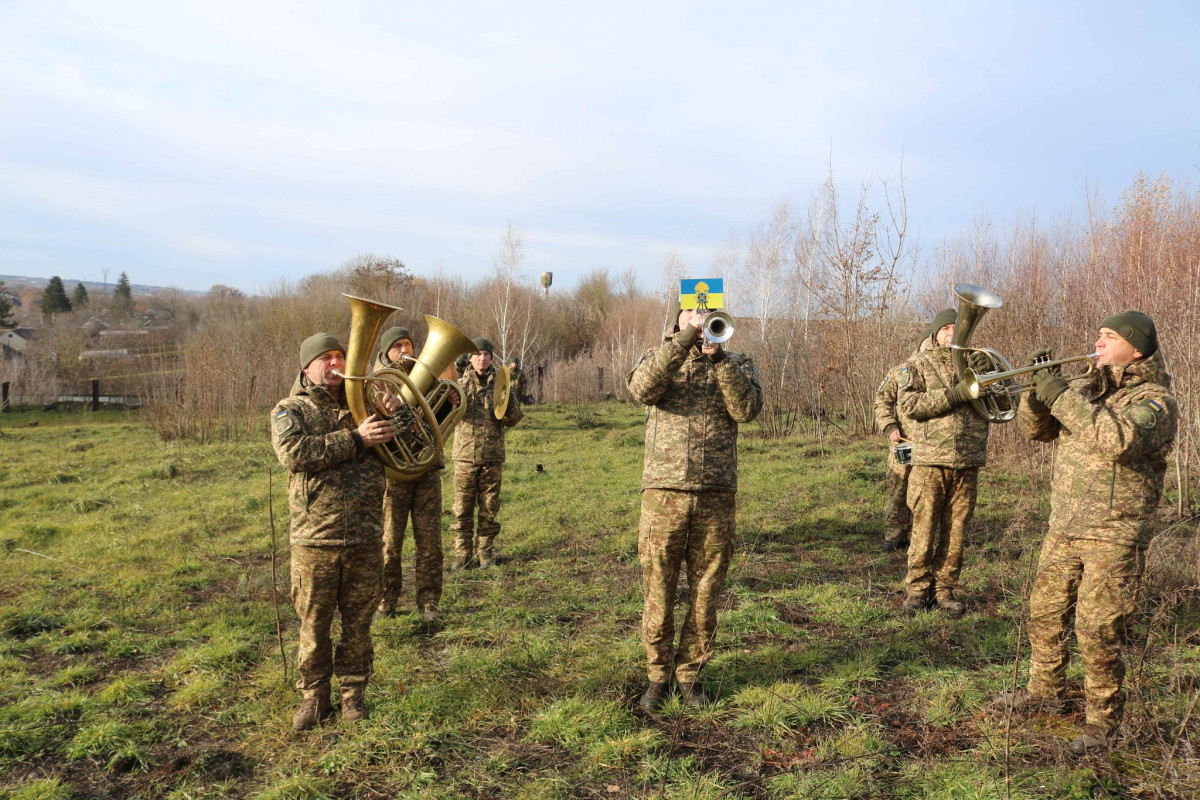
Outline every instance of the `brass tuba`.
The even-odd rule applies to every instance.
[[[978,376],[1011,371],[1012,367],[1002,354],[991,348],[972,347],[969,343],[975,328],[986,313],[1003,305],[1002,300],[992,292],[971,284],[961,283],[954,286],[954,292],[960,301],[951,344],[953,361],[957,373],[962,380],[975,381],[970,402],[975,412],[989,423],[1003,423],[1011,421],[1016,416],[1016,408],[1011,398],[1005,393],[992,391],[979,395]],[[973,352],[983,353],[989,359],[989,367],[985,372],[977,374],[969,365],[968,354]]]
[[[407,371],[388,367],[366,374],[373,347],[387,318],[400,308],[345,294],[351,303],[352,319],[344,373],[347,401],[354,420],[359,424],[373,413],[389,419],[397,433],[394,439],[373,448],[393,479],[413,480],[432,468],[441,454],[446,439],[465,412],[465,396],[458,383],[438,377],[462,354],[476,352],[474,342],[455,327],[433,316],[424,316],[430,331],[419,358],[412,360]],[[385,392],[400,398],[401,404],[397,412],[389,413],[381,401]],[[458,403],[450,401],[451,393],[457,393]]]

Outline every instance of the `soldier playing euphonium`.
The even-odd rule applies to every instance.
[[[1069,747],[1077,756],[1107,746],[1108,737],[1122,718],[1124,665],[1120,654],[1127,622],[1133,612],[1163,486],[1167,459],[1177,431],[1177,407],[1159,350],[1156,328],[1149,315],[1128,310],[1102,320],[1099,329],[1097,370],[1089,380],[1069,384],[1054,368],[1035,372],[1033,393],[1023,400],[1016,419],[1025,435],[1040,442],[1058,441],[1052,481],[1050,521],[1029,601],[1030,675],[1026,687],[997,696],[996,705],[1018,709],[1032,706],[1057,707],[1065,693],[1071,616],[1084,669],[1085,725]],[[1031,354],[1031,363],[1048,354],[1048,350]]]

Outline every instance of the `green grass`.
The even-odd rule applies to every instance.
[[[641,598],[637,543],[643,420],[639,409],[608,402],[582,427],[563,408],[537,407],[510,433],[498,545],[506,563],[488,572],[447,573],[440,628],[422,627],[408,585],[399,615],[375,621],[376,673],[367,693],[373,717],[351,729],[332,721],[305,736],[293,733],[296,621],[288,601],[286,482],[264,434],[255,440],[205,445],[161,442],[133,416],[118,412],[25,412],[4,416],[0,473],[0,798],[460,798],[989,798],[1194,796],[1199,714],[1177,735],[1200,681],[1200,606],[1192,592],[1154,599],[1135,629],[1127,724],[1114,758],[1079,762],[1065,751],[1081,720],[1079,662],[1072,663],[1068,713],[1007,719],[988,710],[986,700],[1011,683],[1014,659],[1027,669],[1028,647],[1016,631],[1046,514],[1045,495],[1016,461],[986,469],[962,578],[971,604],[964,619],[901,616],[904,559],[881,553],[883,450],[874,440],[793,441],[762,441],[750,425],[742,438],[738,530],[712,661],[702,679],[715,704],[696,712],[672,699],[655,718],[635,707],[645,681],[639,633]],[[288,670],[280,663],[272,592],[271,507],[277,536],[277,580]],[[1174,764],[1164,772],[1164,757],[1179,740]]]

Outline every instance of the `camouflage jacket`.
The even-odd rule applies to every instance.
[[[376,369],[387,368],[399,370],[407,375],[411,373],[415,362],[409,360],[391,361],[385,352],[381,351],[377,354],[376,363]],[[431,471],[439,470],[444,468],[444,449],[430,470]],[[402,482],[397,473],[389,469],[388,474],[389,481]],[[436,415],[439,419],[445,416],[439,413]]]
[[[289,473],[290,542],[295,546],[353,546],[382,537],[382,500],[385,483],[383,462],[364,448],[355,433],[357,427],[349,411],[323,386],[310,385],[301,372],[295,381],[290,396],[277,404],[272,413],[272,443],[279,461]]]
[[[951,347],[923,348],[908,360],[898,375],[900,416],[912,419],[906,434],[912,445],[912,464],[960,469],[985,466],[986,462],[989,424],[966,403],[953,408],[946,394],[960,380],[952,359]]]
[[[666,339],[660,348],[647,350],[627,377],[627,385],[634,399],[650,407],[646,421],[645,448],[642,488],[737,491],[737,444],[738,424],[753,421],[763,404],[763,392],[752,360],[743,354],[728,352],[716,364],[695,345],[686,348],[679,340],[690,341],[692,334],[682,332]]]
[[[516,397],[521,398],[528,396],[528,380],[524,370],[520,368],[511,369],[510,374],[511,391]]]
[[[1091,381],[1071,384],[1049,408],[1027,394],[1020,406],[1017,421],[1023,433],[1040,442],[1058,441],[1052,484],[1050,527],[1073,538],[1096,539],[1145,548],[1153,534],[1156,513],[1162,493],[1167,459],[1176,436],[1178,408],[1170,389],[1170,378],[1157,354],[1121,368],[1103,367]]]
[[[494,416],[493,390],[496,369],[493,364],[481,375],[469,366],[459,382],[466,396],[466,410],[462,419],[455,429],[452,456],[453,460],[475,463],[505,461],[505,427],[512,427],[523,419],[520,401],[511,391],[507,411],[501,421]]]

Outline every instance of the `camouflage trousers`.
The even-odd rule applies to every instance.
[[[454,465],[454,490],[453,509],[454,521],[449,529],[454,533],[454,550],[458,557],[470,557],[474,551],[482,558],[491,558],[494,537],[500,532],[500,525],[496,520],[500,507],[500,496],[503,462],[496,461],[479,463],[456,461]],[[478,506],[478,524],[474,518]],[[478,543],[474,542],[476,530],[478,534]]]
[[[1074,538],[1052,531],[1043,546],[1029,602],[1030,616],[1028,626],[1032,653],[1028,691],[1042,697],[1061,698],[1065,692],[1070,618],[1074,615],[1074,629],[1084,669],[1084,694],[1086,702],[1086,722],[1108,732],[1120,722],[1125,698],[1121,690],[1125,669],[1120,652],[1125,640],[1126,624],[1135,607],[1144,565],[1144,551],[1136,546]]]
[[[318,547],[291,546],[291,598],[300,622],[298,657],[299,679],[296,686],[306,696],[328,693],[331,675],[336,672],[341,687],[364,686],[372,673],[373,649],[370,631],[372,618],[379,600],[381,584],[381,543],[377,540],[359,545]],[[341,637],[334,654],[331,631],[335,615],[340,615]]]
[[[394,605],[402,593],[402,554],[406,525],[411,515],[415,551],[414,564],[417,606],[422,609],[437,607],[442,593],[443,561],[441,534],[442,490],[442,469],[432,469],[413,481],[388,480],[383,504],[383,600]]]
[[[884,516],[884,525],[885,541],[900,544],[909,541],[912,525],[912,514],[908,506],[907,495],[911,466],[898,464],[893,451],[889,450],[885,480],[885,488],[888,498]]]
[[[933,466],[913,466],[910,473],[907,500],[912,513],[912,526],[907,565],[906,590],[909,597],[943,597],[958,588],[958,579],[961,572],[965,531],[975,508],[978,468],[956,469]]]
[[[703,665],[708,660],[715,635],[717,606],[732,553],[735,524],[735,492],[700,492],[657,489],[644,489],[642,497],[638,550],[642,570],[644,603],[642,623],[642,642],[646,652],[648,678],[654,682],[668,682],[673,675],[680,682],[695,682]],[[674,610],[679,573],[685,564],[690,600],[676,648]]]

